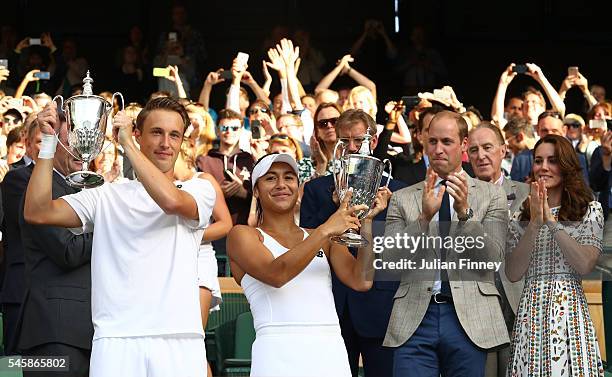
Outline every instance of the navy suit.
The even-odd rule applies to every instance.
[[[382,342],[385,335],[393,304],[393,297],[398,286],[398,282],[386,281],[375,281],[372,289],[367,292],[358,292],[346,287],[332,272],[332,286],[336,308],[339,318],[353,376],[357,376],[359,354],[362,354],[366,377],[371,376],[379,377],[392,375],[393,357],[393,350],[382,347]],[[333,176],[329,175],[309,181],[305,184],[300,213],[300,226],[307,228],[316,228],[325,222],[337,209],[332,199],[334,188]],[[405,187],[405,183],[392,179],[389,184],[389,190],[394,191]],[[376,217],[375,221],[386,221],[386,209]],[[386,177],[383,177],[381,184],[386,183]],[[355,254],[355,249],[350,251]]]
[[[590,183],[592,190],[599,193],[598,201],[602,204],[602,208],[604,213],[604,218],[607,219],[609,214],[610,205],[609,200],[612,175],[609,171],[604,170],[602,158],[602,147],[600,146],[594,150],[590,163],[591,167],[590,174]]]
[[[15,353],[15,335],[20,307],[23,301],[25,289],[24,264],[24,256],[19,221],[19,206],[32,172],[32,167],[22,167],[10,170],[2,182],[2,202],[4,214],[4,219],[2,228],[5,259],[5,272],[0,299],[3,314],[5,353],[9,355]]]

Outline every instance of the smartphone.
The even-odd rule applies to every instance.
[[[245,53],[241,52],[240,51],[237,55],[237,60],[239,65],[242,66],[246,66],[247,63],[249,58],[249,55]]]
[[[579,68],[575,66],[571,66],[573,67],[568,67],[568,76],[578,76],[579,74]]]
[[[593,119],[589,121],[589,128],[592,129],[607,129],[608,127],[606,120],[602,119]]]
[[[46,71],[42,71],[34,74],[34,77],[38,78],[41,80],[49,80],[50,78],[50,72]]]
[[[168,35],[168,40],[171,42],[176,42],[177,40],[177,33],[175,32],[169,32]]]
[[[6,59],[0,59],[0,66],[5,67],[3,68],[8,68],[8,60]]]
[[[528,68],[526,64],[516,64],[512,69],[513,72],[520,74],[524,74],[528,72]]]
[[[223,70],[219,75],[219,77],[227,80],[231,80],[233,76],[231,70]]]
[[[421,99],[417,96],[403,96],[402,95],[401,100],[403,102],[404,108],[404,114],[408,114],[411,111],[420,103]]]
[[[607,121],[606,119],[607,129],[608,131],[612,131],[612,120],[608,119]]]
[[[30,38],[29,40],[29,44],[30,46],[37,45],[41,45],[41,39],[39,38]]]
[[[170,70],[167,68],[154,68],[153,71],[153,76],[156,77],[169,77],[170,75]]]
[[[252,139],[261,139],[265,134],[265,132],[263,132],[261,122],[258,120],[251,120],[250,123],[251,131],[251,135]]]

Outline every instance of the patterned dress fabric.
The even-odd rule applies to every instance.
[[[511,352],[507,373],[507,377],[519,377],[582,376],[587,377],[604,376],[604,373],[596,336],[579,275],[565,258],[559,246],[546,226],[543,226],[537,236],[531,257],[512,335]],[[590,203],[582,222],[563,223],[563,229],[580,244],[595,246],[601,253],[604,224],[603,213],[600,203],[594,201]],[[520,212],[516,212],[510,221],[507,250],[511,252],[518,244],[524,232],[519,221]],[[557,217],[560,207],[551,208],[552,213]]]

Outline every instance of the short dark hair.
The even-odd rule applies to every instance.
[[[149,101],[138,115],[136,121],[136,128],[141,132],[143,131],[143,127],[144,123],[151,112],[158,110],[163,110],[178,113],[181,117],[184,127],[183,134],[187,128],[190,124],[190,120],[186,110],[180,103],[173,99],[169,97],[160,97]]]
[[[529,120],[521,117],[512,117],[507,123],[503,129],[503,131],[509,133],[514,136],[520,134],[518,133],[523,132],[527,137],[531,138],[535,137],[534,129]]]
[[[419,132],[422,132],[423,126],[423,120],[425,116],[430,114],[434,115],[444,110],[444,108],[443,107],[436,104],[435,104],[430,107],[425,108],[424,110],[420,112],[418,121],[416,127]]]
[[[336,134],[338,134],[338,130],[346,126],[352,126],[353,124],[362,123],[367,127],[369,127],[369,134],[375,137],[377,129],[375,120],[367,113],[362,110],[358,109],[348,109],[342,113],[336,122],[335,125]]]
[[[449,118],[455,120],[456,124],[458,128],[459,138],[462,140],[466,138],[468,133],[468,126],[466,120],[459,114],[453,111],[443,110],[435,115],[430,122],[429,129],[433,125],[436,120],[444,118]]]
[[[11,147],[14,144],[22,140],[25,131],[23,126],[21,126],[13,129],[8,133],[6,141],[6,145],[7,149]]]
[[[225,119],[236,119],[240,120],[241,124],[243,123],[243,118],[240,113],[230,109],[223,109],[218,112],[218,115],[217,124],[220,124],[221,121]]]

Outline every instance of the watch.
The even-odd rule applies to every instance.
[[[466,221],[470,219],[474,216],[473,210],[470,208],[469,207],[466,211],[464,218],[463,216],[462,218],[459,214],[457,215],[459,220],[462,221]]]

